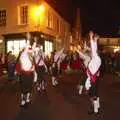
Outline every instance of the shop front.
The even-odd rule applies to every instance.
[[[13,54],[17,56],[22,49],[24,48],[26,44],[26,40],[24,39],[9,39],[7,42],[7,47],[6,45],[7,49],[7,53],[10,51],[12,51]]]
[[[18,56],[19,52],[25,47],[26,43],[26,35],[23,33],[19,34],[7,35],[4,36],[5,40],[5,52],[8,53],[9,51],[13,51],[11,52],[16,56]],[[50,54],[54,49],[53,50],[54,45],[52,44],[54,44],[52,39],[51,38],[47,36],[42,34],[41,36],[41,34],[37,34],[34,32],[35,33],[31,33],[32,42],[34,41],[34,37],[37,37],[38,41],[38,45],[39,43],[41,48],[45,53],[46,55],[50,55]]]
[[[53,42],[49,40],[45,40],[45,46],[44,44],[45,48],[45,54],[49,56],[50,56],[51,52],[53,52]]]
[[[26,43],[26,38],[24,33],[20,33],[22,34],[10,34],[4,35],[5,49],[5,53],[9,53],[7,52],[12,51],[12,53],[16,56],[18,56],[20,51],[25,47]]]
[[[54,37],[51,36],[43,33],[37,32],[33,32],[35,33],[31,33],[31,34],[33,38],[36,37],[37,37],[38,44],[39,44],[45,53],[45,54],[49,56],[54,49]]]

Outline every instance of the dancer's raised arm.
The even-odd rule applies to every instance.
[[[97,36],[99,35],[95,35],[95,37],[93,32],[91,32],[89,33],[90,39],[91,50],[91,54],[94,58],[94,56],[98,55],[97,52],[97,41],[99,37]]]

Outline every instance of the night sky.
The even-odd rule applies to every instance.
[[[93,30],[99,34],[107,36],[116,36],[118,33],[119,28],[120,30],[120,0],[116,1],[118,0],[45,0],[60,13],[71,25],[73,25],[75,18],[75,11],[77,6],[78,8],[79,6],[80,10],[82,29],[82,33],[83,35],[87,34],[89,30]]]

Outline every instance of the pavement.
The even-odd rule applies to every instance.
[[[100,79],[99,86],[99,90],[100,100],[101,106],[100,115],[101,116],[97,117],[94,115],[89,115],[88,112],[90,105],[89,96],[85,95],[87,94],[78,95],[77,86],[79,79],[79,75],[77,74],[72,75],[68,74],[63,76],[59,78],[59,84],[56,88],[51,85],[51,81],[49,77],[48,80],[48,85],[47,90],[42,92],[43,93],[38,93],[34,88],[33,90],[32,103],[27,107],[29,108],[25,109],[19,107],[20,99],[20,95],[19,84],[18,82],[14,83],[8,82],[6,75],[2,78],[0,78],[0,120],[119,120],[120,116],[120,103],[119,105],[120,99],[120,80],[118,76],[109,74],[105,74],[103,78]]]

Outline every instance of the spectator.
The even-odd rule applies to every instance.
[[[8,71],[8,77],[9,81],[13,81],[15,76],[14,74],[15,70],[15,66],[16,60],[15,56],[11,53],[13,52],[11,50],[8,54],[7,59],[8,67],[7,65]]]

